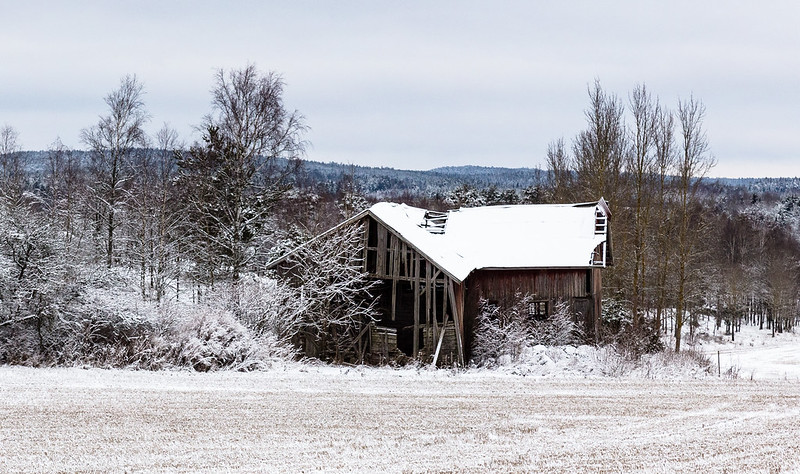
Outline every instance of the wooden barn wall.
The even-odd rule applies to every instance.
[[[548,270],[483,270],[474,272],[466,281],[465,335],[467,348],[471,346],[475,325],[480,308],[480,298],[496,302],[502,305],[513,301],[516,294],[531,294],[542,300],[548,301],[551,312],[553,305],[561,299],[569,302],[573,310],[583,318],[583,325],[588,338],[593,338],[597,332],[599,319],[594,316],[600,314],[600,292],[601,282],[599,269],[550,269]]]
[[[572,298],[589,296],[591,289],[588,283],[589,275],[587,269],[559,269],[557,270],[484,270],[475,272],[470,276],[468,288],[471,293],[473,289],[477,289],[481,297],[502,302],[511,301],[516,293],[531,294],[546,300],[561,298]]]
[[[601,331],[601,321],[602,311],[601,307],[602,303],[602,273],[600,268],[595,268],[591,270],[592,272],[592,293],[593,313],[592,317],[594,325],[594,329],[593,333],[595,342],[599,344]]]

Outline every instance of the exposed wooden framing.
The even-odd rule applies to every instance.
[[[438,339],[438,329],[437,316],[436,291],[437,279],[440,272],[434,267],[434,272],[432,280],[431,302],[432,316],[432,339],[431,344]]]
[[[419,309],[420,287],[420,259],[418,254],[415,251],[413,257],[414,265],[413,271],[414,275],[413,288],[414,299],[413,314],[413,331],[413,353],[412,357],[418,357],[419,349],[419,345],[420,313]]]
[[[425,275],[425,322],[426,329],[430,328],[431,320],[431,282],[432,266],[430,262],[426,260],[425,266],[426,270]],[[430,345],[429,347],[427,339],[423,344],[427,346],[426,351],[428,354],[430,351]]]
[[[400,239],[394,238],[392,240],[392,290],[391,313],[391,320],[395,322],[396,318],[397,292],[397,285],[400,269],[400,254],[401,248],[405,245]]]
[[[386,268],[386,262],[387,240],[388,235],[387,228],[383,226],[378,226],[376,261],[376,274],[379,276],[383,276],[387,275]]]
[[[446,331],[445,330],[448,319],[449,314],[445,312],[443,321],[442,330],[439,336],[432,362],[432,366],[436,366],[440,352],[444,337]]]
[[[447,290],[447,284],[448,278],[445,276],[443,276],[442,281],[442,311],[443,321],[447,316],[447,303],[448,299]],[[445,329],[444,321],[441,328],[443,333]]]
[[[370,325],[366,324],[361,330],[358,335],[355,339],[343,352],[350,351],[348,350],[352,349],[357,343],[359,348],[359,353],[361,350],[362,339],[366,333],[367,335]]]
[[[459,285],[459,291],[458,291],[460,298],[456,298],[456,292],[454,288],[455,284],[452,280],[448,278],[448,292],[453,310],[454,314],[453,315],[458,353],[459,365],[464,366],[464,359],[463,336],[462,332],[463,324],[463,286]]]

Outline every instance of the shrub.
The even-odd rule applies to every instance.
[[[564,302],[557,303],[549,317],[543,320],[532,319],[527,312],[534,299],[533,295],[524,295],[517,293],[511,303],[504,307],[491,304],[485,300],[480,301],[481,309],[478,319],[472,350],[475,362],[481,365],[493,365],[503,358],[515,363],[525,349],[537,345],[564,345],[582,342],[583,336],[580,325],[575,322],[568,304]]]
[[[172,351],[177,365],[190,367],[198,371],[207,371],[223,369],[246,370],[256,370],[270,367],[275,360],[288,358],[293,354],[286,345],[277,340],[270,334],[261,337],[253,336],[250,331],[229,312],[200,307],[185,310],[186,315],[176,324],[172,332],[174,343]]]

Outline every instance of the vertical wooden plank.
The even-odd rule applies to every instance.
[[[408,276],[409,272],[408,271],[408,254],[407,256],[408,249],[405,241],[401,241],[401,264],[402,268],[401,275],[404,276]]]
[[[427,337],[430,337],[431,307],[431,269],[432,267],[430,262],[426,260],[425,267],[426,271],[425,272],[425,327],[427,336],[425,341],[423,341],[423,345],[426,346],[426,352],[430,351],[431,344],[427,341]]]
[[[437,314],[436,307],[437,309],[436,298],[436,289],[437,285],[438,271],[433,275],[432,282],[431,306],[432,338],[432,343],[438,339],[438,331]]]
[[[459,364],[463,367],[465,363],[464,356],[465,356],[464,345],[465,338],[464,315],[464,310],[465,306],[464,301],[464,288],[463,284],[457,284],[454,289],[455,289],[457,307],[458,325],[456,329],[457,333],[456,337],[458,342],[458,350]]]
[[[434,355],[432,362],[432,364],[435,368],[439,356],[444,336],[446,331],[445,332],[446,325],[448,321],[448,314],[444,312],[442,330],[438,339],[438,343],[437,343]],[[442,298],[445,300],[446,302],[446,298]]]
[[[595,342],[599,344],[601,329],[601,315],[602,289],[601,272],[599,268],[594,268],[592,277],[594,310],[593,312],[595,333]]]
[[[392,287],[392,297],[390,315],[392,321],[396,321],[397,288],[397,283],[400,271],[400,253],[401,249],[404,245],[399,239],[395,238],[393,241]]]
[[[397,279],[392,279],[392,293],[391,310],[390,315],[391,313],[391,320],[394,321],[396,320],[397,290]]]
[[[447,292],[447,281],[450,279],[446,275],[442,275],[442,285],[443,291],[442,296],[442,300],[441,305],[442,303],[441,313],[444,321],[447,317],[447,303],[448,299]],[[443,322],[442,331],[444,331],[445,327]]]
[[[462,332],[463,324],[463,285],[458,285],[458,292],[456,292],[454,287],[456,286],[452,280],[449,279],[448,291],[454,313],[453,315],[459,362],[462,367],[464,363],[463,334]]]
[[[386,276],[386,271],[387,235],[387,229],[382,225],[378,225],[377,253],[376,264],[376,274],[380,277]]]
[[[418,356],[419,348],[419,333],[420,313],[419,309],[420,287],[420,265],[419,256],[415,251],[412,258],[414,262],[413,273],[413,291],[414,295],[413,302],[413,316],[414,320],[413,329],[414,330],[413,337],[413,353],[412,357],[415,358]]]
[[[368,271],[367,264],[368,245],[369,239],[370,221],[370,217],[365,217],[360,223],[363,227],[364,231],[363,234],[362,253],[361,253],[363,269],[365,272]]]
[[[400,253],[401,243],[400,239],[396,238],[392,238],[392,272],[391,272],[393,279],[397,279],[400,273]]]

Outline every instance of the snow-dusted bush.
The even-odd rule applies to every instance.
[[[611,326],[614,330],[618,330],[622,327],[631,325],[633,320],[629,307],[630,306],[628,302],[616,297],[614,298],[603,298],[601,303],[602,307],[602,312],[601,310],[603,326]]]
[[[229,311],[256,336],[270,338],[276,341],[283,341],[288,346],[292,337],[298,332],[304,306],[303,302],[296,290],[276,279],[250,274],[245,276],[234,286],[219,290],[215,295],[218,301],[217,308]]]
[[[675,352],[671,350],[665,350],[650,354],[643,355],[637,362],[637,372],[647,378],[666,378],[674,376],[704,376],[712,373],[712,363],[703,353],[690,349],[684,349],[679,352]]]
[[[633,327],[633,316],[628,301],[617,296],[610,298],[603,298],[602,303],[602,320],[603,328],[602,339],[607,344],[614,345],[617,351],[631,359],[636,359],[643,354],[657,352],[664,349],[658,329],[654,325],[652,320],[645,318],[637,329]]]
[[[132,367],[148,369],[159,369],[167,363],[164,359],[169,345],[168,339],[169,323],[165,321],[163,308],[152,303],[142,301],[134,286],[103,285],[107,287],[86,287],[72,305],[63,312],[52,332],[52,342],[48,356],[56,364],[85,364],[104,367]],[[125,281],[126,275],[120,272],[107,272],[109,278]]]
[[[491,304],[485,300],[481,300],[476,330],[472,350],[473,357],[480,364],[490,365],[496,361],[504,357],[514,361],[518,359],[524,348],[532,343],[532,332],[527,315],[527,307],[524,308],[525,314],[520,312],[522,302],[511,306],[506,309]]]
[[[188,367],[203,371],[222,369],[251,370],[270,366],[274,361],[290,359],[295,355],[289,340],[292,329],[292,302],[285,289],[268,280],[251,279],[243,282],[234,292],[226,288],[210,293],[203,304],[143,301],[136,284],[136,274],[119,268],[109,269],[103,266],[92,269],[88,267],[69,300],[61,299],[51,319],[40,318],[0,325],[0,362],[30,365],[83,365],[154,370],[172,367]]]
[[[546,319],[540,320],[530,317],[529,310],[535,299],[532,295],[523,295],[518,293],[510,304],[504,307],[491,304],[485,300],[480,301],[481,309],[479,314],[472,349],[474,360],[478,365],[490,365],[516,362],[527,348],[538,345],[546,346],[575,344],[582,341],[583,335],[579,324],[574,321],[574,317],[567,303],[561,301],[555,305],[554,310]]]
[[[567,302],[561,301],[555,304],[554,310],[544,321],[535,320],[531,321],[532,339],[535,344],[550,345],[567,345],[579,343],[584,340],[584,334],[580,324],[576,322]]]
[[[228,311],[216,311],[209,307],[183,308],[182,314],[172,330],[173,345],[171,351],[177,365],[190,367],[198,371],[206,371],[223,369],[244,370],[256,370],[270,367],[277,360],[284,360],[292,356],[292,352],[284,342],[277,340],[273,334],[266,333],[259,337],[255,336]]]

